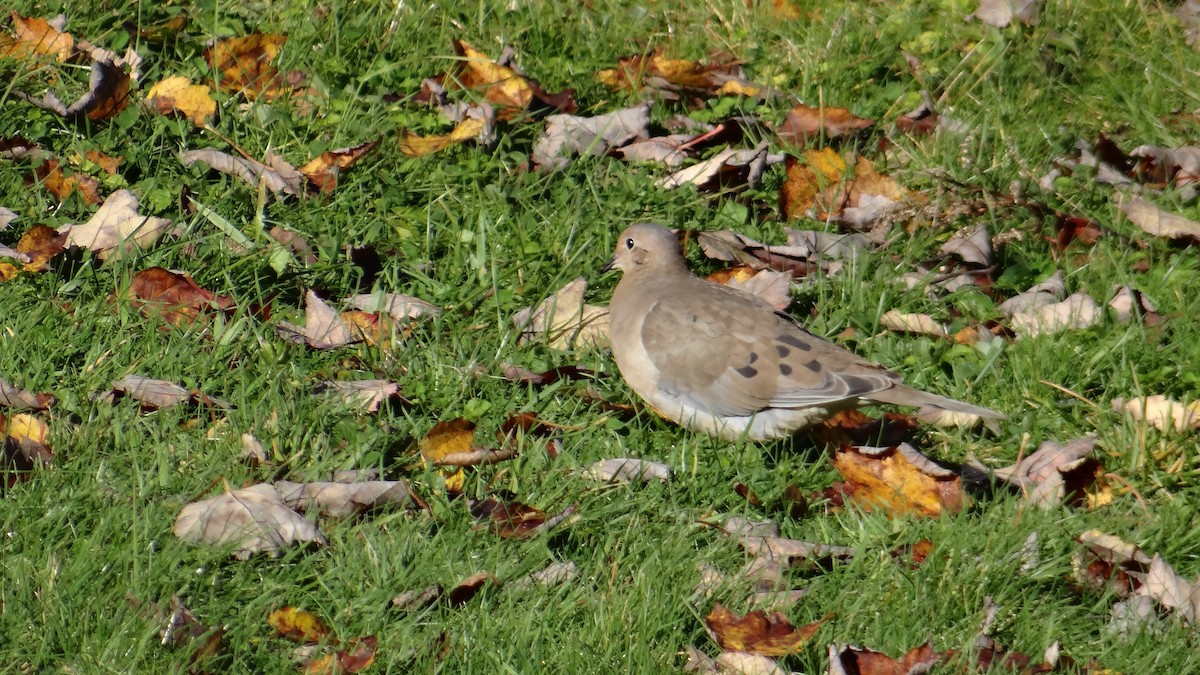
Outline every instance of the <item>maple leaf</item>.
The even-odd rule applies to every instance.
[[[722,648],[769,656],[779,656],[796,653],[802,650],[830,616],[798,628],[794,626],[778,611],[768,615],[761,611],[752,611],[739,618],[720,603],[714,603],[713,608],[704,621]]]

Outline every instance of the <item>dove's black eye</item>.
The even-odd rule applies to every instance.
[[[625,245],[627,249],[631,250],[635,247],[635,242],[633,238],[627,238],[625,242]]]

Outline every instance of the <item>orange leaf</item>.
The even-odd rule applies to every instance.
[[[298,170],[324,193],[331,192],[336,187],[339,174],[352,166],[378,146],[380,141],[376,140],[351,147],[324,152],[304,165]]]
[[[523,110],[528,108],[534,96],[534,91],[528,80],[510,68],[497,63],[464,41],[454,40],[455,53],[463,60],[462,68],[458,75],[458,83],[465,89],[482,90],[487,101],[499,108]]]
[[[832,186],[840,191],[840,185],[847,170],[847,165],[840,155],[827,147],[815,150],[804,150],[801,160],[789,155],[786,161],[786,179],[780,190],[780,207],[789,219],[805,216],[809,210],[818,207],[817,198]],[[821,208],[827,211],[841,212],[840,205],[835,209],[830,208],[832,199],[822,200]]]
[[[473,118],[466,118],[455,127],[450,134],[424,137],[408,132],[400,145],[401,152],[406,155],[416,157],[423,156],[437,152],[451,145],[477,139],[486,124],[484,120]]]
[[[286,639],[305,644],[315,644],[333,637],[333,631],[323,623],[321,619],[312,613],[292,606],[286,606],[271,612],[268,618],[268,624],[277,630]]]
[[[92,205],[100,203],[99,184],[94,178],[80,174],[66,176],[63,172],[58,161],[54,159],[47,159],[34,168],[35,174],[44,187],[60,201],[64,201],[74,192],[78,191],[85,204]]]
[[[878,454],[870,454],[854,448],[836,453],[833,459],[834,465],[846,480],[849,492],[862,507],[869,510],[881,508],[891,515],[939,516],[943,513],[956,513],[964,507],[965,499],[960,478],[952,472],[940,468],[906,444],[886,449]]]
[[[210,66],[221,72],[221,86],[238,91],[252,100],[260,96],[269,99],[281,93],[281,78],[270,62],[277,57],[287,38],[280,35],[255,33],[248,36],[229,38],[217,41],[205,50],[204,55]]]
[[[750,612],[740,618],[719,603],[714,603],[713,609],[705,619],[706,624],[715,635],[721,647],[728,650],[741,651],[770,656],[780,656],[800,652],[829,616],[798,628],[789,623],[782,613],[774,612],[769,615],[760,610]]]
[[[378,639],[374,636],[368,636],[363,638],[349,641],[349,647],[324,656],[311,662],[304,668],[303,672],[310,675],[337,675],[360,672],[370,666],[373,662],[378,645]]]
[[[22,268],[27,272],[36,272],[48,269],[48,261],[55,256],[65,250],[66,235],[60,235],[52,228],[42,225],[35,225],[28,230],[17,243],[16,250],[20,253],[28,255],[30,259]]]
[[[9,13],[13,21],[14,37],[0,38],[0,55],[22,58],[45,55],[52,56],[59,62],[64,62],[69,58],[75,46],[74,39],[70,34],[61,32],[49,24],[45,19],[24,17],[14,11]]]
[[[778,130],[778,135],[783,143],[803,147],[811,140],[822,137],[828,139],[851,135],[875,125],[873,120],[857,117],[844,108],[835,108],[812,107],[800,104],[789,111],[783,123]]]

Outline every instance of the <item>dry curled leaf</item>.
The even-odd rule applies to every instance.
[[[765,141],[750,149],[729,148],[696,164],[677,171],[657,181],[657,185],[669,190],[690,184],[700,191],[710,191],[737,189],[755,186],[767,166],[784,160],[782,156],[768,153],[768,145]]]
[[[591,465],[585,470],[584,475],[591,479],[603,482],[611,482],[626,483],[636,481],[643,481],[656,480],[663,482],[669,481],[672,475],[671,468],[665,464],[630,458],[616,458],[599,461]]]
[[[55,398],[51,393],[34,393],[15,386],[0,376],[0,407],[19,409],[46,410],[54,404]]]
[[[255,33],[243,37],[233,37],[215,41],[204,50],[204,57],[213,69],[220,73],[220,88],[241,93],[248,100],[260,99],[271,101],[290,95],[308,92],[301,88],[305,77],[298,73],[280,74],[272,64],[288,39],[283,35]]]
[[[305,176],[321,193],[330,193],[336,188],[340,174],[350,168],[375,149],[381,141],[375,140],[353,146],[323,152],[299,168],[299,172]]]
[[[489,525],[491,530],[503,538],[525,538],[546,532],[569,520],[577,508],[574,504],[558,514],[552,516],[534,507],[518,502],[505,502],[489,497],[482,500],[472,500],[469,507],[471,513],[477,520],[484,521]]]
[[[284,548],[301,543],[314,542],[323,546],[328,542],[314,525],[285,505],[274,486],[260,483],[247,488],[229,491],[217,497],[188,504],[182,509],[175,522],[174,533],[181,540],[193,543],[232,547],[235,557],[245,560],[258,551],[277,556]]]
[[[1081,330],[1096,324],[1100,321],[1103,311],[1097,302],[1085,292],[1080,291],[1059,302],[1042,305],[1033,309],[1014,312],[1010,320],[1011,326],[1020,338],[1029,338],[1069,330]]]
[[[962,509],[966,500],[959,476],[937,465],[906,443],[892,448],[854,448],[836,453],[832,462],[845,479],[850,496],[866,510],[883,509],[890,515],[938,516],[944,513],[956,513]]]
[[[439,307],[414,297],[405,295],[377,291],[370,294],[362,294],[349,297],[344,301],[349,305],[357,309],[368,312],[385,312],[397,321],[424,316],[435,316],[442,311]]]
[[[551,348],[563,350],[579,345],[608,346],[608,307],[585,304],[582,300],[587,287],[586,280],[581,277],[571,282],[538,305],[520,310],[513,317],[513,322],[521,333],[520,343],[525,344],[537,338],[545,338]]]
[[[1033,454],[1010,466],[996,469],[992,473],[997,477],[1021,489],[1027,502],[1042,508],[1049,508],[1066,503],[1078,503],[1083,501],[1087,490],[1091,489],[1104,474],[1103,467],[1098,460],[1090,456],[1096,444],[1094,436],[1073,439],[1061,444],[1054,441],[1043,442]],[[969,458],[967,465],[985,472],[987,468]]]
[[[545,568],[517,579],[507,584],[507,589],[522,590],[536,588],[549,588],[569,583],[578,575],[578,569],[575,563],[568,561],[553,562]]]
[[[1200,222],[1185,217],[1178,214],[1168,212],[1143,199],[1132,199],[1121,205],[1120,209],[1130,221],[1149,234],[1159,237],[1193,243],[1200,242]]]
[[[333,638],[333,631],[314,613],[292,606],[285,606],[271,612],[268,617],[268,624],[277,630],[281,637],[303,644],[315,644]]]
[[[131,76],[122,67],[118,60],[105,58],[92,60],[90,66],[89,89],[82,97],[69,106],[63,103],[53,91],[47,91],[39,98],[18,91],[13,93],[35,106],[54,113],[73,121],[110,119],[123,110],[128,104]]]
[[[13,27],[13,35],[0,37],[0,55],[15,58],[27,58],[43,56],[51,56],[58,62],[65,62],[75,50],[75,39],[68,33],[62,31],[62,26],[55,26],[45,19],[23,16],[15,11],[10,11]]]
[[[92,250],[102,260],[106,260],[111,256],[134,250],[147,248],[156,242],[172,221],[166,219],[138,214],[138,198],[131,191],[123,189],[113,193],[85,224],[65,225],[57,229],[59,234],[66,234],[66,245]]]
[[[84,203],[90,205],[98,204],[102,201],[99,192],[100,184],[95,178],[81,173],[66,175],[57,159],[48,158],[34,166],[34,174],[41,185],[61,202],[69,198],[72,193],[78,193]]]
[[[829,645],[828,652],[830,662],[828,675],[918,675],[930,672],[933,667],[942,660],[942,655],[934,651],[930,643],[926,643],[911,649],[898,659],[877,651],[850,646]]]
[[[599,81],[614,90],[644,91],[672,101],[686,98],[693,103],[717,96],[737,95],[764,100],[775,93],[765,86],[747,80],[740,61],[735,59],[706,64],[697,61],[667,58],[661,48],[649,54],[620,57],[617,68],[602,70],[596,74]]]
[[[353,330],[345,319],[345,315],[341,315],[310,289],[306,294],[306,322],[302,328],[286,322],[280,322],[277,327],[277,331],[281,337],[290,341],[303,342],[315,349],[331,349],[363,341],[364,337],[361,331]]]
[[[792,300],[790,293],[792,278],[792,271],[777,271],[770,269],[756,270],[749,266],[740,266],[725,270],[720,270],[706,277],[710,280],[745,292],[760,298],[778,310],[786,310]]]
[[[48,442],[49,436],[49,428],[47,424],[35,416],[23,412],[9,416],[0,414],[0,474],[3,478],[2,486],[9,487],[32,477],[33,470],[51,464],[54,459],[54,453]]]
[[[906,313],[895,310],[890,310],[879,318],[880,326],[892,331],[942,338],[949,337],[949,332],[946,326],[937,322],[927,314]]]
[[[519,72],[511,62],[511,54],[502,55],[500,59],[493,60],[464,41],[454,40],[452,44],[457,58],[454,68],[432,80],[447,90],[458,88],[478,91],[495,110],[498,118],[506,120],[513,119],[528,110],[545,109],[571,113],[577,109],[571,89],[554,94],[545,92],[538,82]],[[426,90],[417,100],[430,98]]]
[[[705,618],[705,623],[723,649],[740,651],[769,656],[779,656],[796,653],[802,650],[819,629],[827,617],[798,628],[792,625],[781,613],[775,612],[769,615],[757,610],[738,617],[719,603],[714,603],[713,609]]]
[[[1003,28],[1009,25],[1014,21],[1019,21],[1028,25],[1036,24],[1039,18],[1040,10],[1044,0],[979,0],[979,8],[968,17],[999,28]]]
[[[328,393],[338,398],[347,405],[365,412],[372,413],[377,412],[381,404],[390,400],[404,400],[400,393],[399,385],[394,382],[384,380],[373,379],[369,380],[339,381],[324,381],[317,387],[317,393]]]
[[[179,155],[179,161],[187,167],[197,162],[202,162],[216,171],[239,178],[255,188],[261,185],[275,197],[287,195],[297,196],[303,194],[306,176],[281,157],[268,150],[263,163],[246,158],[233,156],[211,148],[203,148],[184,152]]]

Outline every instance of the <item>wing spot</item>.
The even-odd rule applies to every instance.
[[[811,351],[812,347],[810,344],[790,334],[782,333],[776,339],[780,342],[806,352]]]
[[[736,369],[736,372],[748,379],[754,377],[758,374],[758,370],[749,365],[747,365]]]
[[[779,370],[782,376],[787,376],[792,373],[792,369],[789,365],[785,364],[779,364]]]
[[[789,355],[791,350],[787,347],[782,345],[776,345],[776,350],[780,358],[785,358]]]
[[[758,360],[758,354],[755,352],[751,352],[749,355],[749,359],[748,363],[752,364]]]
[[[805,367],[814,373],[821,372],[822,368],[821,364],[815,359],[804,364]]]

